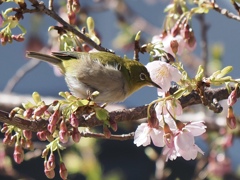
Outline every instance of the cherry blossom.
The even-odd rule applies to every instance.
[[[146,66],[150,74],[151,79],[161,87],[163,89],[157,89],[161,96],[162,94],[160,93],[167,92],[171,86],[171,83],[172,81],[177,82],[182,78],[182,76],[178,69],[169,64],[165,62],[159,61],[155,61],[148,63]]]
[[[198,152],[199,152],[203,154],[203,151],[195,144],[195,140],[194,137],[203,134],[206,130],[205,131],[206,126],[201,122],[190,122],[185,125],[182,129],[178,129],[174,132],[173,133],[173,138],[169,141],[168,139],[168,145],[164,147],[163,154],[167,156],[167,159],[173,160],[181,156],[186,160],[196,159]]]
[[[160,129],[150,127],[148,123],[143,123],[139,125],[135,132],[134,139],[134,145],[135,143],[138,147],[142,145],[145,146],[149,145],[151,143],[151,139],[152,141],[155,146],[162,147],[164,146],[163,137],[163,133],[162,128],[158,128]]]

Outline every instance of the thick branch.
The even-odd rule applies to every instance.
[[[49,122],[45,120],[31,121],[22,119],[17,117],[11,118],[8,117],[8,113],[3,111],[0,111],[0,122],[6,123],[19,127],[19,128],[34,131],[34,132],[39,131],[46,129],[48,123]],[[109,113],[111,119],[117,122],[121,122],[134,121],[144,118],[146,118],[147,114],[147,109],[148,105],[143,105],[145,106],[140,106],[135,108],[119,110],[117,111],[113,111]],[[229,94],[226,88],[220,88],[214,89],[208,88],[210,89],[206,89],[205,94],[206,98],[214,103],[214,101],[220,101],[228,98]],[[201,100],[198,94],[194,91],[192,93],[184,97],[180,98],[180,101],[183,107],[183,108],[192,105],[201,104]],[[93,127],[102,125],[103,122],[98,120],[98,119],[94,116],[87,120],[83,117],[82,116],[79,120],[80,122],[80,126],[85,127]],[[240,97],[240,92],[238,89],[238,97]]]

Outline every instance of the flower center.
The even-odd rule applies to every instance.
[[[160,68],[158,68],[156,77],[158,78],[156,79],[164,77],[169,77],[169,71],[166,65],[162,65],[161,67],[160,65]]]

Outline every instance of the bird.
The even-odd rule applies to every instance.
[[[115,103],[124,101],[128,97],[136,91],[145,86],[153,86],[158,88],[162,88],[154,82],[153,82],[148,71],[145,66],[138,61],[129,59],[125,57],[123,58],[112,53],[100,51],[96,52],[72,52],[68,51],[52,52],[52,55],[49,55],[37,52],[31,51],[26,51],[26,57],[38,59],[49,63],[53,65],[58,67],[61,73],[65,76],[65,80],[68,86],[71,93],[75,96],[79,98],[87,98],[92,92],[98,91],[98,95],[93,98],[94,102],[105,103]]]

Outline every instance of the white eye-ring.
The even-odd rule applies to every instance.
[[[146,74],[142,73],[141,72],[139,76],[140,80],[146,80]]]

